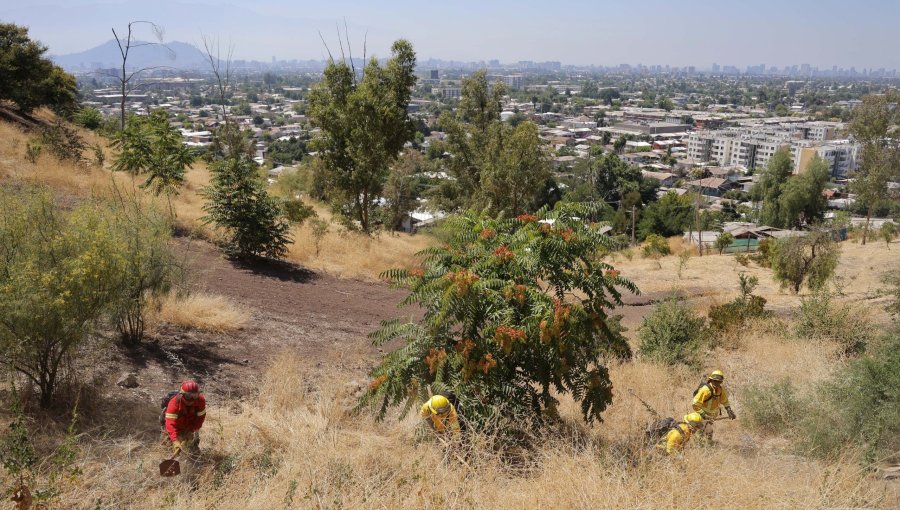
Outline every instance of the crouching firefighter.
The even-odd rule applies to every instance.
[[[669,455],[676,453],[681,452],[686,444],[694,433],[704,428],[704,422],[699,413],[693,412],[685,416],[683,421],[671,428],[656,446],[660,450]]]
[[[433,396],[422,405],[420,413],[422,417],[426,419],[433,431],[438,434],[443,435],[447,434],[453,437],[458,437],[461,431],[460,420],[455,407],[448,397],[441,394]]]
[[[702,436],[707,440],[712,440],[713,430],[713,423],[721,413],[723,407],[729,418],[733,420],[737,417],[730,405],[726,391],[723,385],[724,381],[724,373],[720,370],[715,370],[707,376],[707,380],[703,383],[695,390],[692,402],[692,408],[694,412],[699,413],[706,423]]]
[[[180,390],[171,392],[166,397],[163,419],[163,425],[168,438],[171,442],[174,455],[185,450],[192,455],[199,454],[199,432],[205,420],[206,414],[206,405],[205,398],[200,391],[198,384],[192,380],[186,380],[181,385]]]

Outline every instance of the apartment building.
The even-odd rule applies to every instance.
[[[840,123],[818,122],[803,122],[805,123],[766,124],[728,128],[720,130],[698,131],[690,134],[687,141],[687,153],[690,160],[696,162],[713,162],[721,166],[742,166],[749,169],[763,168],[779,148],[784,146],[789,147],[795,174],[805,171],[813,155],[817,154],[829,163],[833,177],[846,177],[848,173],[856,168],[858,146],[846,140],[834,139],[841,131]]]

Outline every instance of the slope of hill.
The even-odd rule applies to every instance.
[[[167,42],[164,46],[136,41],[129,55],[128,62],[129,68],[161,67],[169,67],[179,69],[198,69],[206,66],[204,54],[193,45],[177,41]],[[119,48],[115,40],[110,40],[100,45],[81,52],[51,56],[53,61],[68,71],[75,71],[99,68],[116,68],[121,66],[121,56]]]
[[[780,316],[744,331],[744,341],[708,351],[702,370],[723,368],[739,420],[718,425],[715,444],[704,448],[692,444],[683,457],[661,458],[640,443],[648,415],[629,389],[665,415],[683,415],[701,370],[662,366],[642,359],[609,365],[615,395],[602,424],[589,428],[580,423],[578,406],[569,398],[562,398],[563,425],[537,440],[532,450],[496,451],[490,438],[476,435],[448,451],[435,441],[417,439],[417,417],[391,414],[384,423],[352,411],[356,395],[366,383],[367,371],[382,355],[364,336],[383,318],[416,315],[416,311],[393,309],[403,295],[381,284],[341,279],[295,266],[239,265],[223,259],[208,242],[177,239],[196,289],[229,297],[251,315],[244,328],[217,334],[161,321],[150,341],[133,351],[113,345],[89,359],[79,406],[76,472],[55,482],[59,508],[269,509],[274,508],[629,508],[894,508],[900,497],[900,483],[880,480],[848,457],[824,462],[796,456],[784,437],[756,432],[745,425],[748,388],[789,376],[800,387],[826,379],[844,363],[832,341],[800,341],[790,335],[790,317],[802,297],[783,293],[772,284],[767,270],[751,267],[762,283],[759,290]],[[631,339],[651,304],[677,287],[697,309],[737,296],[740,267],[730,255],[691,259],[678,277],[677,258],[618,260],[613,264],[647,292],[623,308]],[[210,403],[198,460],[184,462],[182,476],[172,479],[159,478],[155,465],[169,453],[157,426],[158,398],[185,377],[199,378]],[[0,123],[0,182],[18,180],[39,181],[74,199],[103,191],[113,177],[106,169],[73,167],[42,155],[35,165],[24,159],[26,136],[12,126]],[[896,246],[845,244],[838,272],[845,280],[844,294],[863,307],[875,310],[883,298],[872,291],[882,271],[895,263]],[[343,271],[360,262],[359,239],[338,233],[321,257],[303,253],[314,266]],[[39,453],[46,454],[63,437],[69,417],[30,411],[29,422]],[[175,202],[180,222],[197,229],[201,212],[196,192],[209,178],[203,167],[189,171],[189,183]],[[408,249],[374,240],[370,249],[379,252],[377,265],[407,262]],[[137,374],[138,388],[116,387],[116,380],[127,371]],[[9,405],[0,407],[0,430],[9,422]],[[2,472],[0,487],[15,482]]]

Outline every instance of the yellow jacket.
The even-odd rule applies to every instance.
[[[423,418],[430,418],[430,423],[433,430],[438,433],[444,433],[449,429],[454,436],[460,433],[460,426],[458,416],[454,406],[450,403],[450,412],[442,416],[433,411],[428,402],[422,405],[420,413]]]
[[[680,451],[691,437],[692,432],[686,423],[680,423],[668,432],[657,446],[660,450],[664,450],[667,454],[671,454]]]
[[[719,408],[729,406],[726,390],[721,385],[718,392],[714,392],[712,384],[707,383],[701,387],[693,398],[692,407],[694,411],[699,413],[705,417],[716,417],[719,413]]]

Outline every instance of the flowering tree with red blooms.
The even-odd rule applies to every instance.
[[[419,324],[388,320],[369,336],[376,345],[400,343],[372,372],[372,381],[360,401],[360,407],[374,407],[380,420],[392,406],[402,406],[402,416],[432,393],[448,390],[456,394],[466,420],[476,428],[500,421],[516,428],[536,426],[556,417],[557,395],[570,394],[580,405],[586,422],[601,421],[601,414],[612,401],[612,386],[604,360],[631,357],[619,318],[611,312],[622,304],[621,291],[638,292],[637,287],[598,257],[611,241],[581,219],[592,213],[586,206],[570,204],[508,219],[491,219],[471,213],[448,220],[448,244],[421,252],[424,262],[422,268],[390,270],[381,275],[395,286],[411,291],[402,304],[419,304],[426,312]]]

